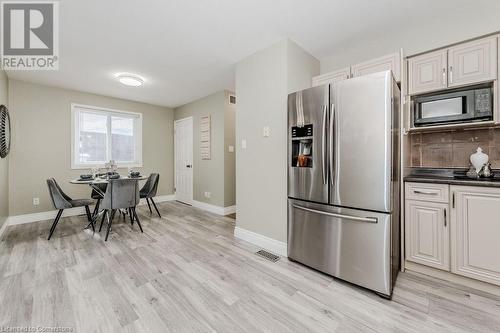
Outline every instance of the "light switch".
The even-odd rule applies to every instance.
[[[242,139],[241,143],[241,147],[242,149],[246,149],[247,147],[247,143],[246,139]]]
[[[270,128],[269,126],[265,126],[263,129],[263,136],[265,137],[269,137],[270,135]]]
[[[228,150],[230,153],[234,152],[234,146],[230,145],[228,146]]]

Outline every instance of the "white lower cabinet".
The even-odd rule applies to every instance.
[[[407,261],[451,272],[455,274],[497,285],[500,285],[500,188],[418,183],[406,182],[405,187],[405,257]]]
[[[413,200],[407,200],[405,211],[406,216],[405,221],[406,238],[405,240],[407,260],[444,270],[450,270],[449,238],[448,217],[448,204]]]
[[[467,186],[451,186],[452,200],[451,231],[451,271],[456,274],[495,284],[500,285],[500,188],[475,187]]]

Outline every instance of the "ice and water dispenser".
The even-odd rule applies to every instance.
[[[313,124],[308,124],[301,127],[296,126],[291,129],[292,152],[291,156],[292,160],[291,162],[293,167],[306,167],[311,168],[313,165]]]

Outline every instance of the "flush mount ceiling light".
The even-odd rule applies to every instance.
[[[128,86],[138,87],[142,85],[143,85],[145,80],[141,77],[137,75],[129,73],[118,73],[120,74],[116,74],[116,77],[119,81],[121,83]]]

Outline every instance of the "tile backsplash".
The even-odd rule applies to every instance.
[[[497,169],[500,168],[500,128],[485,128],[487,129],[453,130],[440,132],[420,133],[410,133],[411,155],[411,167],[466,168],[470,166],[469,158],[471,154],[475,152],[478,147],[482,148],[484,153],[488,154],[493,168]]]

